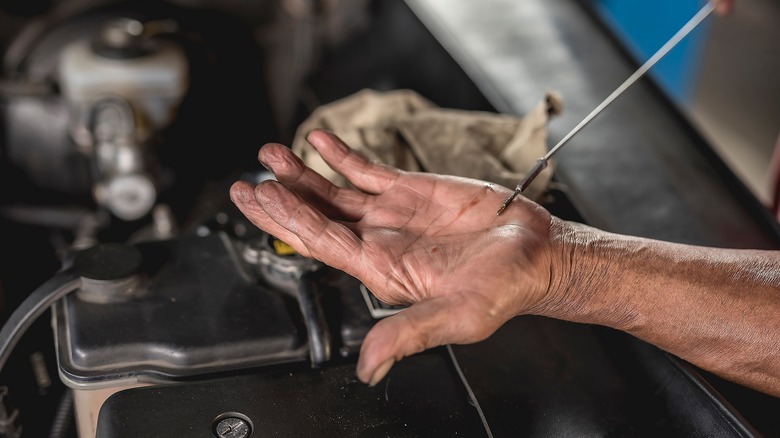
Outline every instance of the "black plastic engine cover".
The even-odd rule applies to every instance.
[[[485,436],[485,429],[444,349],[438,348],[399,362],[379,385],[370,387],[356,380],[354,364],[331,365],[316,370],[304,367],[272,367],[258,374],[198,382],[141,388],[119,392],[108,399],[101,409],[98,424],[97,438],[152,437],[204,437],[215,436],[212,431],[216,419],[224,414],[245,416],[251,423],[254,437],[276,436],[293,437],[353,437],[357,436],[398,437],[466,437]]]

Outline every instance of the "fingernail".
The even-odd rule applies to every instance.
[[[270,172],[274,172],[272,170],[264,160],[260,159],[261,160],[258,160],[262,167],[266,170]]]
[[[373,387],[377,385],[387,374],[394,364],[396,359],[390,358],[381,364],[374,372],[369,382],[369,387]]]
[[[263,149],[261,149],[259,153],[257,158],[259,163],[268,171],[272,171],[268,164],[267,165],[267,160],[265,156],[267,152]]]
[[[231,199],[232,199],[234,203],[245,203],[249,201],[251,196],[252,196],[244,185],[238,183],[233,185],[233,186],[230,190]]]
[[[329,142],[328,143],[333,146],[337,149],[343,152],[348,152],[349,150],[348,146],[333,132],[328,130],[321,129],[317,129],[310,132],[307,136],[307,141],[318,150],[321,142],[313,142],[308,138],[313,132],[317,131],[323,134],[328,137]]]
[[[327,131],[323,129],[314,129],[310,131],[309,131],[306,136],[306,140],[308,143],[316,148],[316,141],[313,142],[311,137],[315,132],[319,132],[329,134],[333,134],[329,132],[331,131]]]

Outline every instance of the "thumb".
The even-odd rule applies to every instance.
[[[385,377],[394,364],[404,358],[431,348],[452,343],[468,343],[477,342],[486,338],[496,330],[500,324],[496,324],[489,318],[481,319],[465,306],[465,302],[450,295],[446,297],[438,297],[419,302],[393,316],[381,320],[369,331],[362,345],[357,366],[357,376],[363,382],[373,386]]]

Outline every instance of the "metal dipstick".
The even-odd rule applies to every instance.
[[[668,41],[647,61],[576,126],[554,147],[543,157],[538,160],[534,166],[520,181],[512,194],[508,197],[497,211],[496,215],[500,216],[514,199],[528,187],[547,165],[548,161],[575,135],[644,75],[649,70],[713,12],[718,6],[713,2],[707,2],[703,8],[690,20]]]

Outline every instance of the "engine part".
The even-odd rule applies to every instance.
[[[188,88],[188,61],[181,47],[170,41],[152,39],[144,30],[145,24],[133,19],[119,18],[107,22],[94,38],[76,40],[63,49],[58,68],[58,76],[63,96],[76,111],[90,108],[95,99],[105,96],[120,96],[138,109],[140,117],[149,125],[149,129],[161,129],[171,122],[176,110]]]
[[[78,253],[74,266],[78,271],[82,280],[81,286],[77,293],[81,300],[94,303],[111,303],[127,301],[137,297],[141,279],[138,273],[143,260],[140,251],[133,245],[109,243],[101,243],[93,246]]]
[[[307,343],[305,323],[292,297],[262,283],[256,274],[246,269],[236,248],[237,243],[221,232],[202,235],[185,235],[167,240],[146,241],[135,244],[101,244],[81,252],[74,265],[80,272],[83,283],[79,290],[56,304],[53,312],[56,347],[61,380],[73,390],[80,435],[93,436],[98,412],[104,401],[117,391],[141,385],[157,385],[207,375],[251,368],[263,365],[307,361]]]
[[[10,438],[17,438],[21,437],[22,430],[22,426],[18,424],[19,411],[11,405],[8,399],[8,388],[3,386],[4,387],[0,387],[0,436]]]
[[[0,370],[4,366],[13,349],[29,326],[55,302],[64,296],[77,289],[81,284],[81,277],[73,269],[63,269],[45,282],[29,295],[20,306],[16,308],[0,330]]]
[[[216,425],[214,428],[214,432],[218,438],[248,438],[252,433],[252,429],[250,421],[243,415],[234,413],[228,413],[217,416]]]
[[[317,281],[317,272],[322,269],[324,265],[313,259],[303,257],[298,254],[284,242],[272,236],[265,236],[264,238],[254,239],[245,243],[243,253],[244,259],[257,268],[258,273],[270,284],[293,295],[297,300],[307,328],[308,333],[310,357],[312,365],[316,367],[329,360],[331,356],[331,338],[320,300],[320,294]]]
[[[536,163],[520,181],[512,193],[504,202],[497,211],[496,215],[500,216],[513,200],[526,189],[537,176],[547,167],[548,163],[557,152],[583,128],[587,125],[634,84],[683,39],[709,16],[716,8],[716,2],[707,2],[692,19],[688,22],[646,62],[641,66],[564,137],[544,156],[538,159]]]
[[[93,195],[96,202],[108,208],[115,216],[128,221],[137,220],[150,212],[156,202],[158,165],[150,143],[153,134],[170,124],[187,90],[188,80],[188,62],[182,48],[171,42],[153,40],[145,29],[154,27],[126,17],[107,21],[95,38],[78,40],[65,47],[61,55],[58,71],[60,86],[72,114],[71,137],[84,154],[92,158],[94,184]]]
[[[224,412],[237,412],[246,416],[254,424],[252,437],[279,436],[372,437],[376,436],[405,437],[485,437],[485,430],[477,412],[471,404],[445,350],[439,348],[408,357],[394,366],[387,384],[370,387],[358,381],[354,376],[354,363],[330,364],[316,371],[294,366],[247,375],[197,381],[155,388],[138,388],[118,393],[106,402],[98,420],[97,438],[108,438],[181,436],[206,435],[213,429],[211,416]]]
[[[122,253],[125,263],[115,266],[102,266],[84,279],[85,287],[57,303],[53,312],[61,378],[70,386],[77,389],[91,389],[139,382],[165,382],[199,375],[274,363],[305,360],[306,340],[300,333],[301,320],[286,295],[258,284],[258,279],[243,269],[230,239],[221,232],[204,236],[188,235],[165,241],[147,241],[131,246],[140,253],[140,259],[122,247],[100,245],[101,250],[90,255],[85,264],[98,265],[104,259],[103,252]],[[142,277],[133,284],[134,294],[123,293],[119,283],[112,285],[108,281],[126,281],[136,275]],[[133,265],[139,265],[139,271],[131,275]]]
[[[156,202],[156,190],[151,170],[155,168],[153,156],[144,142],[137,141],[135,122],[137,118],[136,113],[128,103],[120,98],[109,97],[100,99],[89,107],[88,123],[90,136],[85,146],[92,145],[94,177],[95,183],[93,190],[94,199],[100,204],[105,206],[116,216],[125,220],[135,220],[147,214]]]

